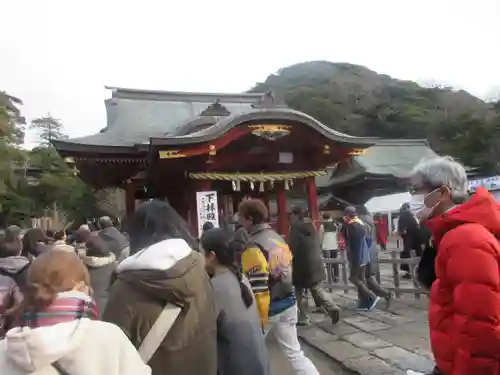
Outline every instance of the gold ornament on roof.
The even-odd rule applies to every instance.
[[[268,140],[275,140],[281,138],[290,134],[291,130],[291,126],[287,125],[263,124],[261,125],[249,125],[253,135],[261,137]]]
[[[367,151],[367,149],[355,148],[356,149],[352,149],[349,153],[350,156],[359,156],[364,155]]]
[[[159,158],[162,159],[168,159],[181,158],[186,157],[186,155],[181,153],[180,154],[180,150],[161,150],[163,151],[159,151]]]

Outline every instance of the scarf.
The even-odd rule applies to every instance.
[[[58,293],[53,303],[42,311],[27,311],[21,314],[18,324],[20,326],[26,326],[32,328],[47,326],[51,326],[60,323],[70,322],[78,319],[87,318],[95,320],[99,317],[97,307],[92,298],[81,292],[69,291],[67,292]]]

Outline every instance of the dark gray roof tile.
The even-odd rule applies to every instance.
[[[253,103],[263,94],[219,94],[153,91],[111,88],[113,92],[112,98],[105,101],[107,116],[107,127],[99,133],[87,136],[56,142],[59,150],[72,145],[106,146],[117,147],[132,147],[137,144],[148,144],[151,137],[161,137],[174,132],[180,127],[191,119],[195,118],[217,100],[232,114],[241,113],[250,108]]]
[[[347,170],[335,170],[333,175],[320,177],[316,179],[317,187],[332,187],[337,185],[346,184],[355,179],[360,177],[369,175],[374,176],[390,176],[400,179],[408,178],[414,167],[422,160],[438,156],[431,148],[426,140],[410,139],[396,139],[394,140],[381,140],[367,149],[365,154],[352,157],[352,162],[350,166]]]

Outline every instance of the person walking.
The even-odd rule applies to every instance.
[[[89,272],[91,280],[91,285],[93,293],[93,297],[97,305],[99,313],[102,315],[108,299],[108,294],[109,286],[112,275],[116,268],[116,257],[110,250],[108,244],[100,236],[91,236],[86,244],[86,253],[82,252],[78,254],[87,268]]]
[[[398,231],[403,243],[403,250],[400,255],[401,259],[407,259],[411,257],[411,250],[415,251],[417,256],[421,256],[421,244],[419,222],[411,210],[411,205],[408,203],[404,203],[400,209],[400,216],[398,222]],[[406,273],[402,277],[406,279],[411,279],[409,265],[401,263],[400,269]]]
[[[233,235],[230,231],[220,228],[215,228],[203,233],[201,240],[201,245],[205,255],[207,272],[211,277],[217,313],[217,329],[218,375],[268,375],[269,371],[266,348],[258,311],[255,300],[248,281],[241,272],[236,260],[236,248]]]
[[[319,236],[322,250],[325,258],[338,259],[338,252],[337,229],[336,224],[329,213],[325,212],[322,217],[323,221],[321,226]],[[338,282],[340,275],[340,264],[332,264],[333,277],[333,281]]]
[[[131,343],[117,326],[96,320],[97,316],[96,307],[90,295],[90,278],[86,268],[76,254],[62,251],[51,251],[38,256],[33,262],[28,273],[28,281],[23,300],[16,310],[18,326],[8,331],[4,340],[0,341],[0,374],[7,375],[77,374],[82,375],[151,375],[151,370],[143,361]]]
[[[374,278],[371,269],[371,262],[370,249],[366,241],[367,233],[364,223],[360,220],[354,207],[348,205],[344,212],[344,224],[342,229],[343,235],[346,240],[347,255],[350,271],[349,281],[356,286],[358,293],[358,310],[365,311],[370,311],[374,309],[382,297],[376,295],[375,291],[384,293]]]
[[[440,373],[447,375],[474,375],[478,374],[491,375],[500,375],[500,269],[500,206],[493,196],[484,188],[479,188],[469,199],[468,192],[467,176],[463,166],[449,157],[439,157],[419,163],[415,168],[412,179],[414,185],[413,200],[423,202],[424,208],[416,215],[432,233],[432,241],[435,247],[435,261],[426,263],[428,267],[435,267],[435,280],[432,284],[430,294],[429,319],[431,346]]]
[[[377,243],[380,247],[382,251],[386,251],[387,249],[388,233],[388,228],[387,217],[379,213],[377,213],[374,217],[374,221],[376,229],[376,235]]]
[[[139,347],[167,306],[181,308],[180,312],[166,331],[152,332],[163,338],[158,348],[149,361],[153,375],[163,375],[167,371],[172,374],[196,374],[217,375],[217,319],[213,291],[205,267],[204,255],[192,250],[199,245],[190,234],[186,223],[168,203],[158,200],[153,200],[141,204],[127,222],[125,230],[129,234],[131,255],[117,265],[116,275],[108,294],[108,300],[102,319],[118,325],[135,346]]]
[[[333,324],[339,323],[340,315],[340,309],[322,287],[321,283],[326,279],[325,266],[322,256],[318,234],[312,222],[309,218],[304,217],[304,213],[300,207],[292,207],[292,223],[288,241],[293,256],[292,265],[293,282],[295,289],[299,314],[298,325],[310,325],[308,313],[308,299],[305,291],[310,290],[313,298],[317,306],[321,306],[323,310],[331,319]]]
[[[250,241],[242,255],[242,265],[244,273],[247,274],[253,290],[256,296],[265,334],[270,333],[274,335],[279,346],[292,365],[297,375],[319,375],[318,371],[312,362],[304,355],[297,335],[298,309],[293,285],[292,262],[292,255],[288,245],[280,235],[276,233],[268,223],[268,211],[266,205],[259,199],[249,199],[240,203],[238,213],[240,223],[247,231],[250,237]]]

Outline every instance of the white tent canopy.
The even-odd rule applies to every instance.
[[[382,196],[372,198],[365,203],[365,206],[369,212],[373,214],[378,213],[387,213],[398,212],[403,204],[411,202],[411,197],[410,193],[406,192],[404,193],[400,193]]]

